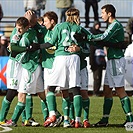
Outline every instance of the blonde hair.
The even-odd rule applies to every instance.
[[[67,10],[65,14],[66,14],[66,21],[72,23],[76,23],[78,26],[80,23],[79,10],[75,8],[71,8]]]

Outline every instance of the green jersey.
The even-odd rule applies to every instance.
[[[17,30],[18,29],[14,28],[11,34],[10,39],[10,45],[12,45],[12,43],[17,44],[15,45],[19,45],[19,42],[21,38],[21,37],[22,36],[17,34]],[[16,60],[14,56],[13,58],[11,55],[11,51],[9,50],[10,53],[9,58],[13,60]]]
[[[64,22],[59,24],[58,24],[54,27],[52,39],[49,42],[54,45],[56,46],[55,56],[64,55],[69,55],[74,54],[76,53],[71,53],[67,51],[67,49],[70,45],[75,44],[79,45],[80,46],[80,44],[78,44],[76,40],[73,36],[76,32],[81,33],[82,27],[74,23]],[[76,54],[78,54],[77,52]]]
[[[37,33],[38,43],[40,44],[44,43],[44,38],[47,32],[47,31],[46,27],[42,27],[41,25],[37,23],[33,28]]]
[[[114,20],[114,22],[110,24],[103,34],[93,35],[89,36],[91,35],[88,35],[88,40],[91,41],[100,41],[102,40],[106,42],[107,41],[112,43],[121,42],[119,41],[124,41],[124,30],[122,25],[118,20]],[[107,50],[107,58],[110,59],[118,59],[122,57],[124,57],[124,51],[121,49],[109,47]]]
[[[23,67],[29,71],[30,72],[34,72],[39,64],[39,59],[40,55],[39,57],[40,50],[33,52],[28,52],[28,51],[17,54],[15,58],[14,56],[14,59],[22,64],[22,68]],[[17,42],[16,45],[18,45],[22,47],[27,47],[31,44],[34,43],[38,43],[37,34],[35,30],[31,28],[28,31],[23,34]],[[16,35],[17,33],[17,32],[16,28],[15,28],[12,33],[11,38],[11,42],[14,42],[15,43],[13,38],[13,34]]]
[[[54,53],[49,53],[48,50],[42,49],[42,66],[43,68],[47,68],[52,69],[52,67],[54,59],[55,55],[54,57]],[[53,33],[53,31],[52,30],[48,30],[46,35],[45,36],[45,40],[44,38],[45,42],[49,42],[51,40]]]
[[[45,26],[41,26],[38,22],[34,27],[31,27],[36,31],[38,40],[39,45],[40,44],[42,44],[46,41],[44,40],[46,33],[47,35],[47,31],[48,31]],[[43,59],[44,56],[45,58],[44,52],[42,52],[46,50],[41,50],[40,57],[41,57],[40,61],[44,60]]]
[[[11,42],[16,43],[18,43],[20,39],[21,38],[15,39],[13,39],[13,36],[16,35],[20,37],[21,36],[17,35],[17,31],[16,27],[15,27],[12,32],[10,38],[10,42],[13,43]]]
[[[21,60],[22,66],[23,67],[31,72],[34,72],[38,66],[39,65],[40,57],[40,50],[36,50],[38,51],[30,52],[24,52],[20,54],[21,56],[20,55],[22,62]],[[35,30],[31,28],[22,36],[22,37],[19,43],[20,46],[26,47],[33,43],[39,43],[38,42],[37,35],[35,34],[37,34]],[[34,44],[36,45],[38,44]]]
[[[80,55],[79,53],[80,59],[80,68],[81,70],[85,68],[86,66],[87,68],[87,62],[86,57],[88,57],[90,53],[90,48],[89,44],[85,42],[86,43],[82,43],[82,49],[80,51]]]

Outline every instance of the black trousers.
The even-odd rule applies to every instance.
[[[103,66],[99,66],[94,72],[93,70],[93,93],[97,95],[98,93],[99,95],[99,91],[101,86],[102,78]]]
[[[88,26],[90,22],[89,15],[91,5],[94,13],[94,21],[99,21],[98,8],[98,2],[91,2],[88,0],[86,0],[85,3],[85,25]]]

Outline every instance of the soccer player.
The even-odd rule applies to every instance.
[[[55,57],[51,74],[50,75],[50,80],[48,90],[49,91],[46,96],[47,101],[48,103],[48,107],[50,111],[49,114],[49,118],[45,121],[44,125],[47,126],[49,125],[56,120],[56,116],[55,112],[56,108],[56,102],[54,93],[55,89],[57,86],[61,87],[63,97],[68,110],[69,111],[69,88],[73,89],[74,101],[74,108],[76,117],[75,118],[75,128],[77,128],[81,127],[80,122],[81,113],[82,107],[82,98],[80,92],[80,86],[81,88],[80,81],[80,59],[78,54],[80,53],[76,52],[69,52],[68,49],[72,44],[76,44],[78,45],[77,41],[74,39],[73,35],[77,32],[81,32],[82,28],[82,27],[79,26],[80,21],[79,18],[79,10],[74,8],[70,8],[72,9],[67,10],[66,14],[67,18],[66,17],[66,22],[60,23],[62,24],[57,24],[54,29],[52,39],[48,42],[56,46],[55,55]],[[66,120],[67,120],[67,116],[63,118]],[[69,124],[69,121],[63,121],[65,122]]]
[[[33,52],[27,51],[17,54],[16,57],[17,61],[20,62],[22,68],[21,73],[21,79],[19,84],[18,95],[18,102],[16,106],[12,117],[11,120],[7,121],[5,125],[3,126],[17,126],[17,122],[19,118],[19,117],[24,109],[25,108],[26,96],[27,93],[31,94],[35,94],[37,93],[42,100],[45,100],[45,96],[44,93],[42,75],[42,71],[39,61],[39,50]],[[37,32],[33,29],[32,28],[28,29],[29,27],[29,20],[24,17],[20,17],[16,22],[16,28],[19,35],[22,35],[21,39],[18,46],[30,48],[29,47],[29,45],[34,42],[38,43],[37,42],[37,38],[36,36]],[[13,50],[12,48],[12,52],[13,54]],[[26,24],[26,28],[25,26]]]
[[[98,127],[105,126],[105,127],[108,126],[108,122],[111,109],[113,104],[113,100],[112,89],[115,88],[115,90],[120,99],[122,107],[126,116],[126,122],[130,122],[127,124],[132,124],[133,120],[133,117],[131,109],[131,105],[130,100],[125,91],[124,83],[125,79],[124,75],[125,71],[125,67],[126,61],[125,63],[124,53],[123,49],[119,48],[116,48],[115,45],[113,46],[109,46],[107,50],[107,58],[108,58],[105,76],[104,81],[104,89],[103,87],[104,93],[104,99],[103,112],[103,116],[101,120],[97,123],[92,126]],[[102,10],[101,14],[102,18],[104,21],[109,23],[109,25],[108,27],[103,34],[93,35],[84,36],[83,38],[88,40],[89,41],[98,41],[103,40],[104,42],[108,41],[112,43],[120,42],[124,41],[124,30],[122,25],[121,24],[115,17],[116,10],[114,6],[110,4],[106,4],[108,5],[105,5],[101,8]]]
[[[46,28],[41,26],[37,21],[37,17],[34,11],[30,10],[28,10],[25,14],[24,16],[28,19],[30,24],[30,28],[36,29],[35,30],[37,33],[38,42],[41,43],[45,42],[44,41],[44,37],[47,32],[47,29]],[[33,101],[32,96],[28,94],[27,93],[26,100],[27,98],[28,102],[26,102],[26,109],[23,111],[22,116],[22,122],[24,122],[24,125],[35,125],[35,123],[32,117]],[[46,105],[47,104],[43,102],[47,102],[46,101],[42,101],[42,104],[44,104],[45,107]]]
[[[82,98],[82,104],[84,116],[83,117],[83,127],[86,128],[90,127],[89,118],[89,112],[90,100],[88,96],[88,77],[87,62],[86,57],[88,57],[90,52],[89,44],[86,42],[82,42],[82,48],[80,50],[80,66],[81,82],[81,87],[80,91]],[[71,98],[70,109],[69,116],[71,121],[70,122],[72,127],[73,127],[75,123],[75,119],[73,105],[73,96],[71,92],[71,89],[70,92],[70,100]],[[70,46],[69,49],[70,52],[77,52],[75,51],[79,49],[77,48],[72,48],[75,47],[79,47],[76,45],[72,46]]]
[[[52,69],[53,64],[55,56],[54,55],[56,47],[54,46],[52,47],[51,47],[47,49],[42,49],[42,66],[44,69],[44,84],[45,94],[47,94],[48,82],[50,80],[49,76]],[[46,12],[43,16],[44,22],[43,24],[46,28],[48,30],[47,33],[44,38],[44,41],[47,42],[51,39],[53,34],[53,30],[58,21],[58,17],[56,13],[52,11],[50,11]],[[52,123],[53,124],[49,125],[55,127],[60,125],[63,120],[63,118],[59,112],[60,111],[56,111],[56,122]],[[42,108],[44,116],[44,118],[45,122],[47,118],[49,113],[47,109],[47,106],[45,106],[43,101],[41,101]]]
[[[15,55],[14,57],[12,53],[10,53],[9,59],[7,63],[6,73],[7,85],[7,89],[8,87],[7,93],[2,102],[1,110],[0,115],[0,125],[6,124],[5,123],[6,121],[6,117],[10,108],[10,105],[15,96],[16,96],[18,92],[17,92],[20,76],[21,70],[20,63],[15,60]],[[12,36],[11,34],[10,41],[10,46],[13,43],[18,44],[21,36],[17,35],[19,36],[12,37]]]
[[[7,93],[2,102],[2,104],[0,116],[0,125],[4,125],[6,121],[6,117],[8,113],[10,106],[11,103],[14,98],[17,94],[18,93],[17,91],[20,80],[21,70],[21,65],[15,58],[16,54],[15,56],[11,51],[7,65],[6,74],[7,72],[6,76],[7,80],[7,89],[8,87]],[[25,125],[37,126],[40,124],[36,122],[35,121],[32,117],[32,112],[33,102],[32,97],[29,93],[26,97],[26,102],[27,100],[26,105],[28,106],[26,110],[26,114],[24,110],[22,114],[23,117],[22,118],[22,124]],[[12,32],[11,36],[10,37],[10,46],[15,45],[13,44],[18,45],[19,42],[21,38],[21,35],[18,35],[16,31],[16,27]],[[21,52],[29,50],[25,47],[24,47],[18,52],[22,51]],[[29,121],[26,120],[26,118],[27,116]],[[27,122],[31,121],[30,122],[30,123]]]
[[[7,71],[13,70],[12,69],[12,67],[15,66],[14,68],[15,72],[13,73],[7,73],[7,86],[9,89],[7,90],[7,94],[5,98],[3,100],[1,109],[0,120],[1,121],[0,124],[5,124],[5,120],[11,103],[13,99],[16,95],[17,93],[17,89],[19,82],[18,76],[19,76],[21,72],[18,64],[12,56],[9,61],[9,64],[7,68],[8,69]],[[29,94],[27,94],[26,99],[26,107],[24,111],[22,113],[22,125],[29,126],[29,125],[33,126],[37,126],[40,124],[36,122],[35,121],[32,117],[33,103],[33,101],[32,96]],[[37,37],[39,38],[39,42],[42,43],[43,41],[44,35],[45,35],[47,30],[46,30],[45,26],[43,29],[37,22],[36,16],[34,12],[30,10],[28,10],[25,14],[24,16],[29,20],[30,26],[30,27],[34,28],[37,32]],[[14,30],[13,29],[10,39],[11,37],[11,44],[14,43],[18,43],[21,36],[17,35],[17,31],[15,27]],[[14,45],[12,47],[16,48],[14,50],[18,53],[23,52],[27,50],[26,47],[22,47]],[[10,64],[14,64],[15,65],[10,65]],[[18,75],[17,73],[18,71]]]

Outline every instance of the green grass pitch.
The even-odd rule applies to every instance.
[[[62,126],[63,122],[60,127],[50,128],[43,127],[43,116],[41,111],[41,107],[40,100],[37,96],[34,96],[33,99],[33,116],[35,120],[41,124],[41,126],[37,127],[25,127],[21,126],[21,116],[17,124],[19,125],[16,127],[12,127],[13,130],[9,132],[12,133],[125,133],[127,132],[125,128],[124,127],[120,127],[120,124],[124,123],[125,119],[125,115],[121,106],[121,104],[119,98],[115,96],[112,98],[114,99],[113,103],[113,107],[111,111],[109,122],[109,126],[108,127],[96,128],[92,127],[88,128],[76,128],[78,129],[72,128],[63,128]],[[103,97],[90,96],[90,107],[89,120],[91,124],[93,124],[99,121],[102,116],[103,98]],[[10,119],[13,113],[15,105],[16,105],[17,101],[17,96],[13,101],[10,108],[9,112],[7,116],[7,119]],[[57,103],[58,109],[62,114],[62,101],[60,96],[57,97]],[[0,107],[1,107],[3,96],[0,96]],[[130,97],[131,102],[131,106],[133,103],[133,97]],[[0,128],[0,132],[2,132],[2,130],[4,129]]]

